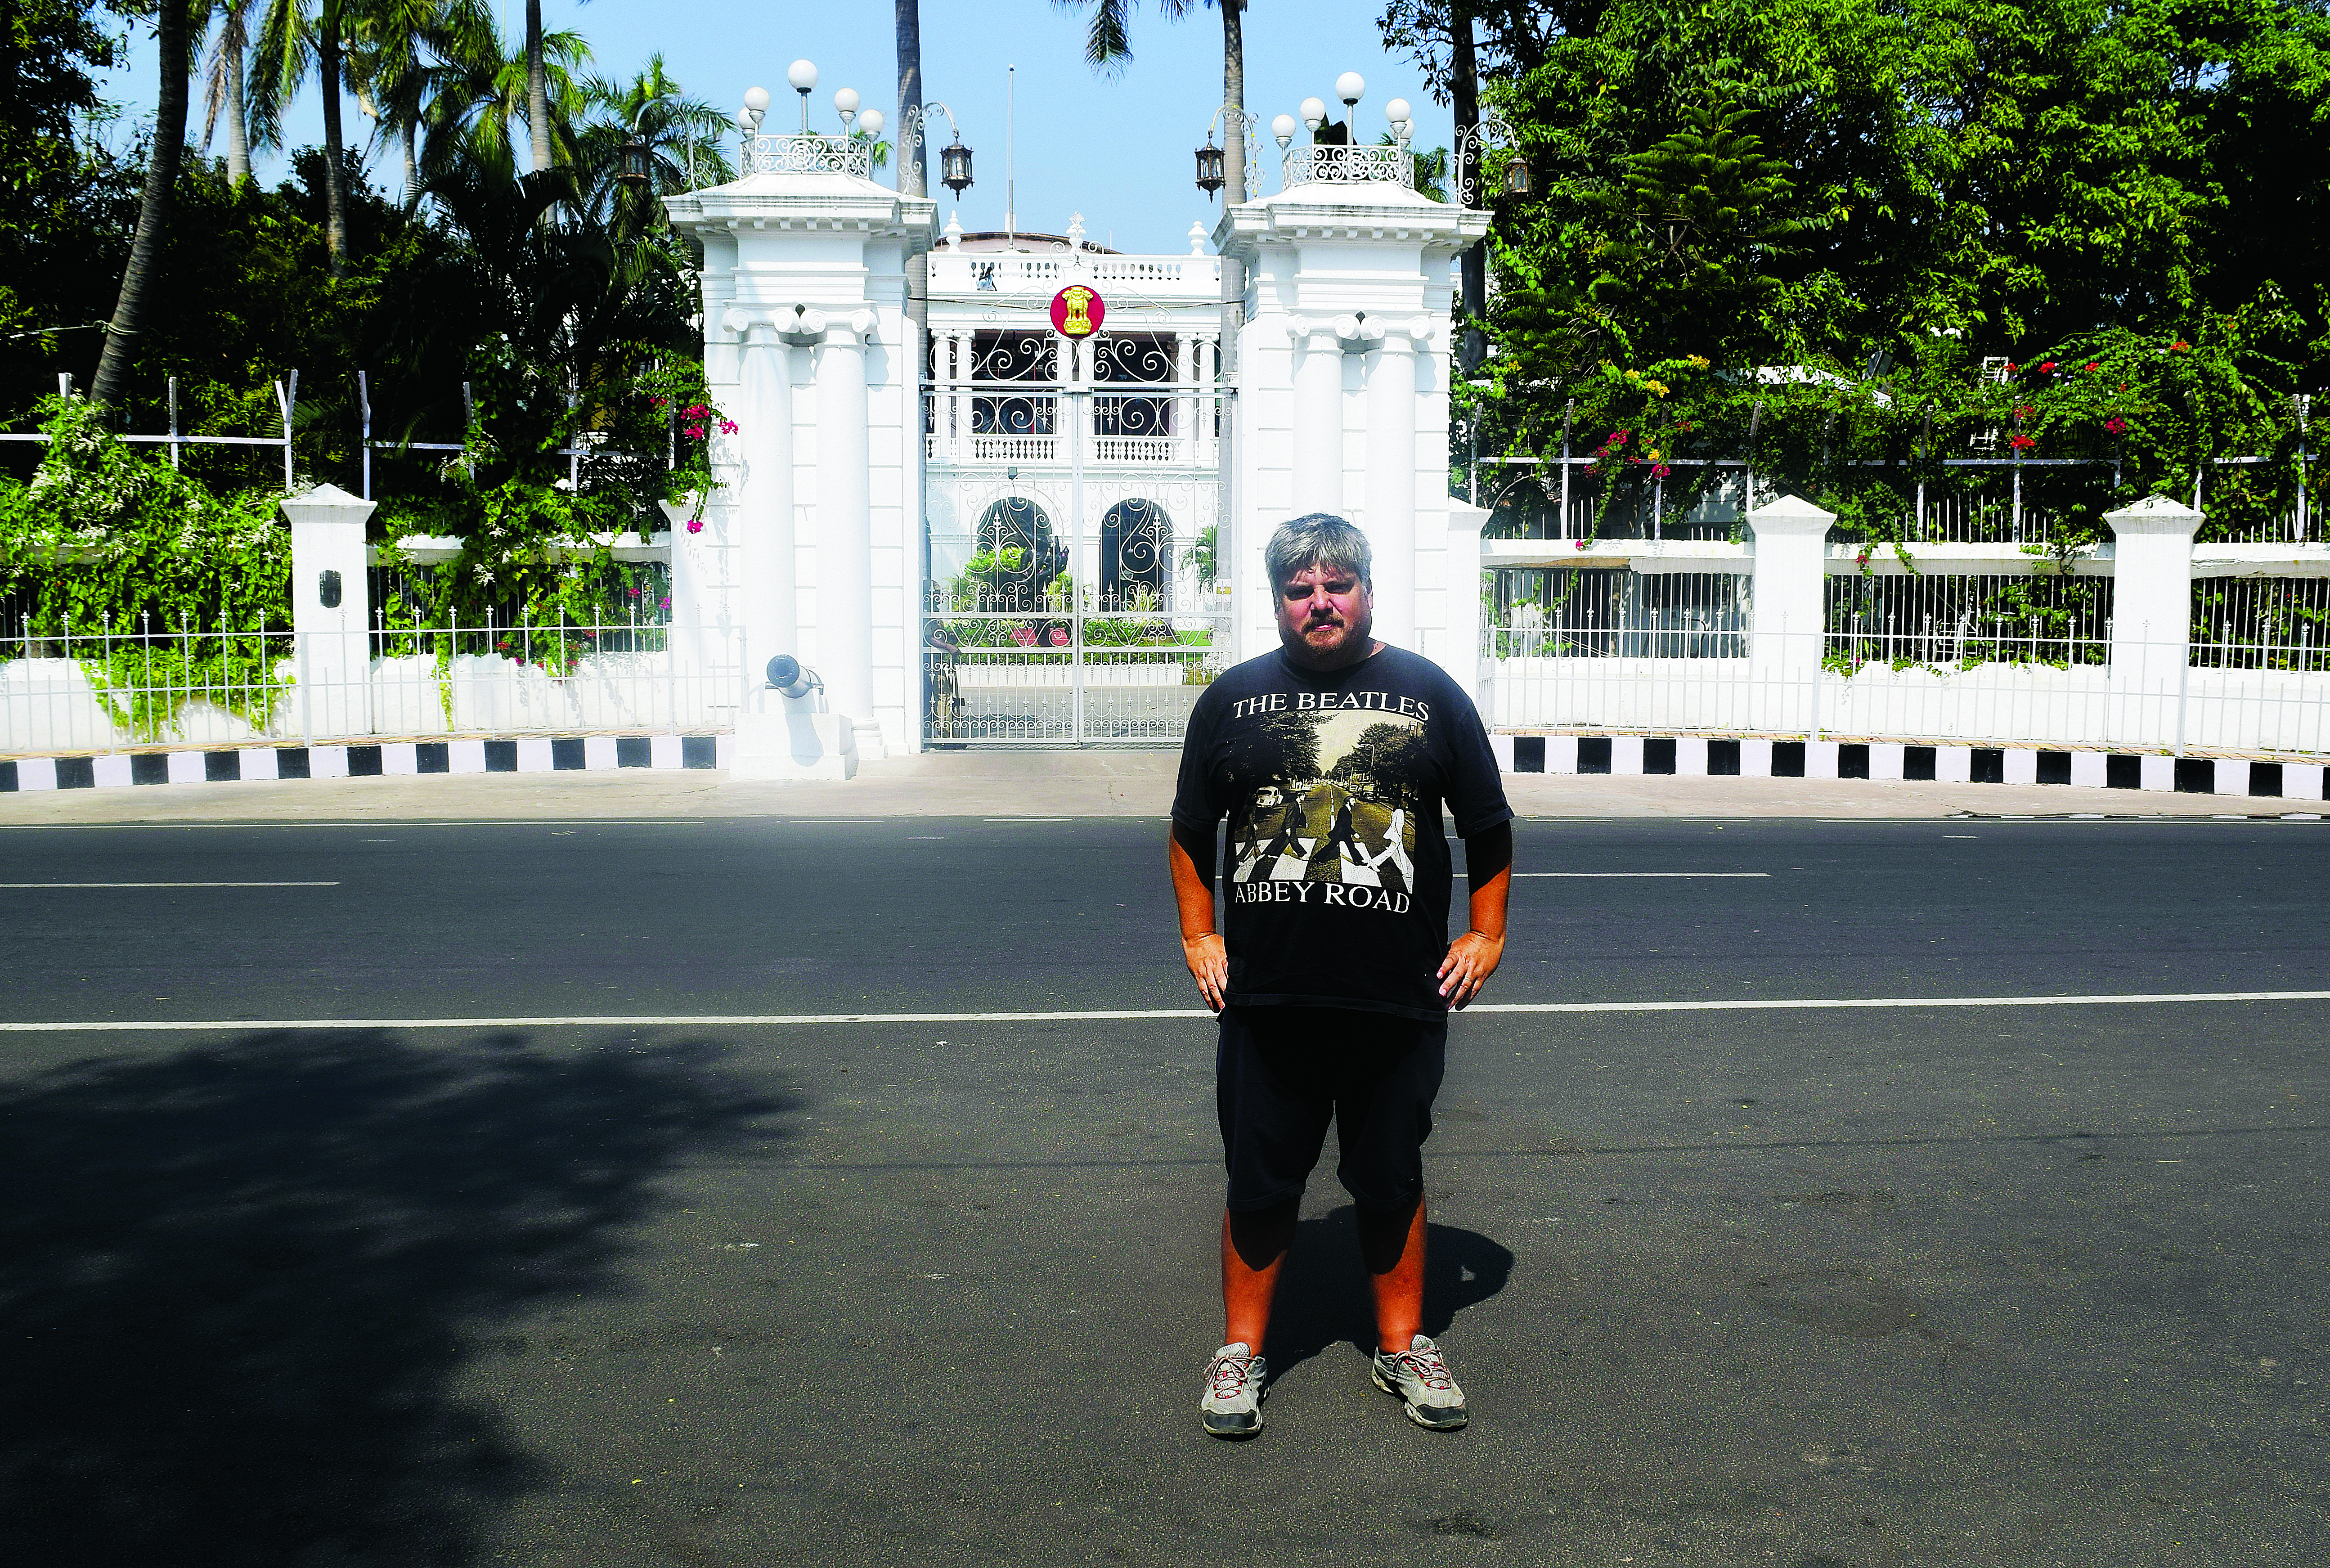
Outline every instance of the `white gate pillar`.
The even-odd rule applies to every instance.
[[[1292,517],[1317,509],[1346,514],[1368,534],[1374,552],[1378,627],[1382,637],[1439,661],[1469,691],[1478,684],[1477,636],[1463,624],[1477,562],[1469,556],[1451,568],[1447,459],[1447,324],[1454,259],[1487,233],[1488,214],[1424,197],[1403,183],[1404,157],[1289,160],[1296,183],[1279,194],[1229,206],[1214,233],[1219,250],[1245,266],[1247,326],[1239,336],[1233,442],[1235,513],[1223,567],[1233,588],[1238,657],[1249,657],[1277,643],[1261,551],[1273,529]],[[1361,373],[1357,397],[1345,392],[1347,359]]]
[[[935,203],[873,184],[867,144],[838,136],[755,135],[747,139],[739,179],[664,199],[674,225],[703,242],[706,373],[715,400],[740,427],[735,462],[724,464],[696,544],[674,537],[676,549],[692,549],[696,595],[747,632],[734,691],[711,698],[716,712],[739,712],[736,777],[845,776],[857,755],[920,747],[922,702],[921,630],[913,569],[919,557],[924,442],[920,402],[923,343],[905,315],[906,261],[929,250],[937,229]],[[775,653],[790,653],[819,676],[825,690],[793,699],[765,689],[764,670]],[[814,350],[813,391],[794,398],[794,349]],[[811,501],[808,537],[794,524],[803,499]]]
[[[2113,606],[2109,627],[2109,736],[2117,743],[2146,747],[2169,746],[2181,755],[2185,744],[2186,703],[2189,692],[2193,541],[2204,512],[2156,494],[2103,518],[2114,531]]]

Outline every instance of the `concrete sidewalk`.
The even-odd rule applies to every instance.
[[[726,773],[706,770],[379,777],[11,794],[0,798],[0,826],[251,821],[657,819],[759,816],[825,819],[921,817],[1165,817],[1170,808],[1179,755],[1170,752],[999,750],[927,753],[867,764],[848,784],[730,784]],[[1933,819],[1958,814],[2057,816],[2089,814],[2160,818],[2308,816],[2306,802],[2052,786],[1773,778],[1507,774],[1507,789],[1520,815],[1546,817],[1825,817]]]

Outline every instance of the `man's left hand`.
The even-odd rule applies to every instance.
[[[1462,1010],[1476,996],[1501,963],[1505,941],[1469,930],[1453,942],[1438,972],[1441,994],[1454,1010]]]

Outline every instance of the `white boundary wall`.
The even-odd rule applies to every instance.
[[[1868,737],[2168,751],[2330,753],[2330,671],[2193,666],[2188,628],[2194,575],[2305,576],[2330,574],[2330,548],[2316,546],[2213,547],[2197,563],[2192,538],[2204,514],[2160,497],[2107,516],[2117,540],[2073,563],[2075,572],[2117,578],[2107,662],[2061,667],[2024,663],[1864,665],[1849,674],[1824,668],[1823,576],[1855,567],[1823,543],[1833,516],[1794,497],[1781,497],[1750,514],[1755,540],[1746,546],[1695,542],[1601,541],[1589,560],[1570,541],[1484,541],[1480,553],[1482,568],[1630,565],[1635,571],[1744,571],[1754,577],[1750,655],[1741,660],[1496,656],[1529,643],[1529,633],[1507,633],[1482,658],[1483,713],[1495,729],[1703,731],[1810,737]],[[1982,546],[1913,549],[1925,571],[1965,571]],[[1892,572],[1903,569],[1883,551],[1877,559]]]

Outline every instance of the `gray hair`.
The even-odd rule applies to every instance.
[[[1314,565],[1350,572],[1371,590],[1371,552],[1366,535],[1350,520],[1321,511],[1298,517],[1278,527],[1264,548],[1264,563],[1274,592],[1297,573]]]

